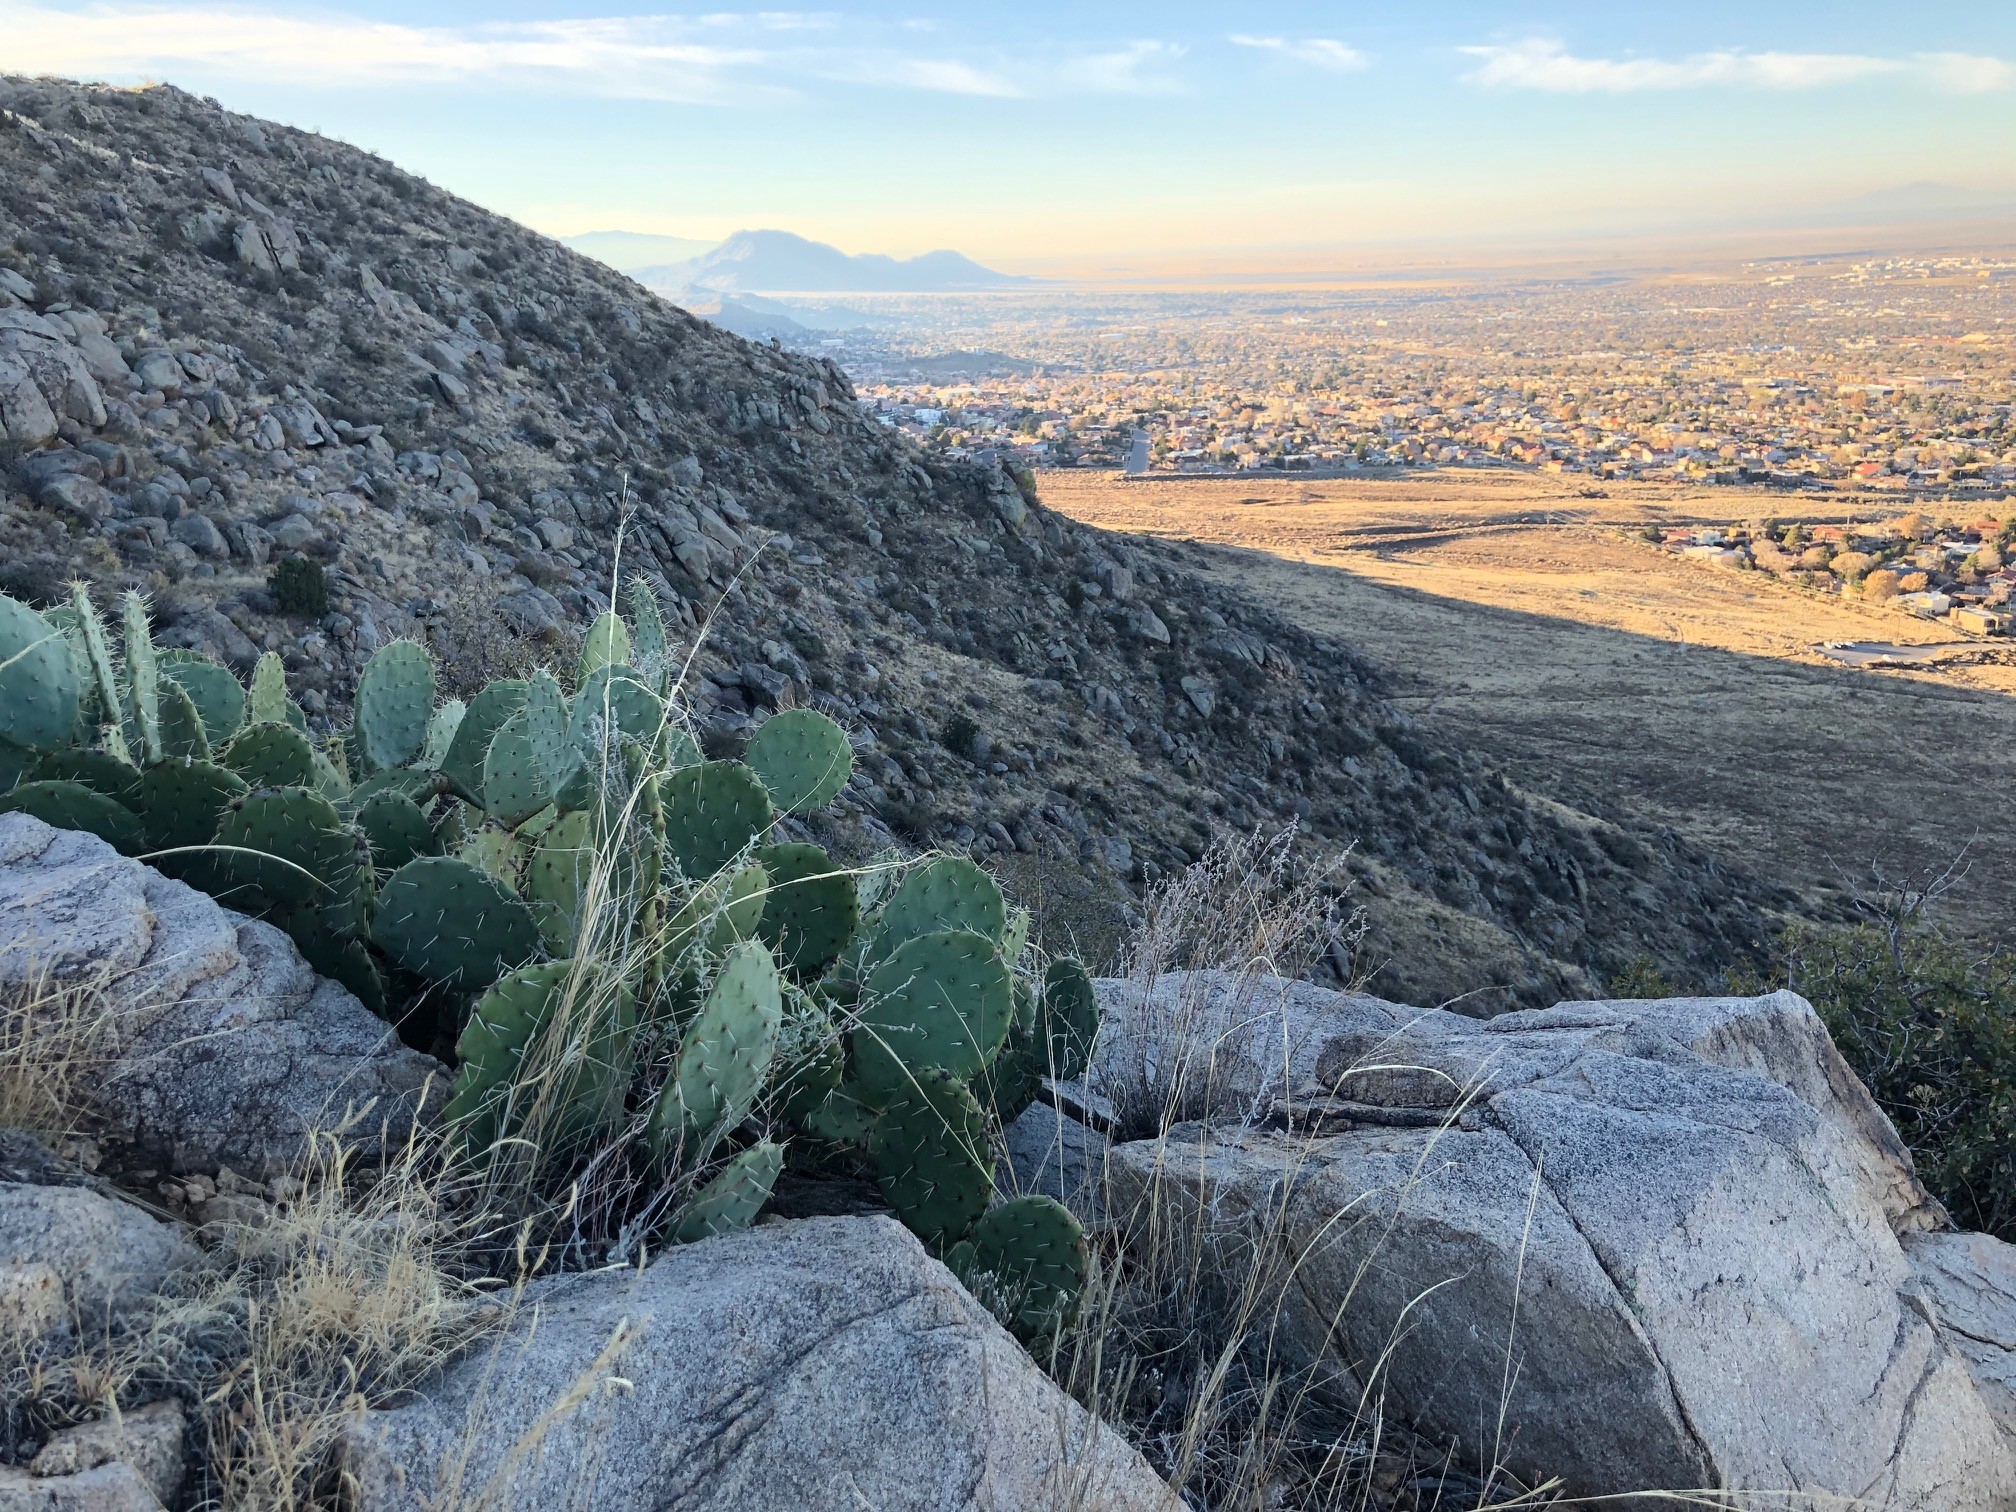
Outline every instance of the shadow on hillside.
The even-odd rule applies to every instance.
[[[1340,567],[1286,560],[1254,548],[1137,537],[1149,548],[1242,588],[1268,610],[1363,650],[1385,671],[1387,696],[1458,743],[1486,752],[1530,791],[1602,814],[1633,817],[1673,827],[1732,865],[1806,893],[1827,910],[1845,906],[1849,887],[1868,884],[1872,865],[1895,879],[1944,869],[1964,847],[1972,867],[1946,901],[1944,921],[1971,934],[2001,933],[2016,908],[2016,807],[2006,802],[2016,773],[2016,697],[1921,676],[1815,665],[1721,650],[1369,580]]]

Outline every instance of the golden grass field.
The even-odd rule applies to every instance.
[[[1783,495],[1727,489],[1607,484],[1592,498],[1587,480],[1510,473],[1418,474],[1399,479],[1226,478],[1123,481],[1114,473],[1041,473],[1043,502],[1085,523],[1175,541],[1187,564],[1312,629],[1358,645],[1389,669],[1393,701],[1463,742],[1493,754],[1520,784],[1542,795],[1668,824],[1733,863],[1837,907],[1874,864],[1896,878],[1942,868],[1966,847],[1972,868],[1947,901],[1945,919],[1973,935],[2005,933],[2015,895],[2016,664],[1971,665],[1921,671],[1847,669],[1814,653],[1824,641],[1944,642],[1958,638],[1944,626],[1799,592],[1759,572],[1737,572],[1684,560],[1631,537],[1646,524],[1791,518],[1798,503]],[[1847,518],[1831,501],[1803,518]]]

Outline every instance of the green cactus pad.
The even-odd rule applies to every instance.
[[[909,870],[883,907],[878,930],[868,952],[869,964],[883,959],[906,942],[923,934],[949,930],[970,930],[998,943],[1007,923],[1007,907],[997,882],[979,866],[964,857],[937,856]]]
[[[605,612],[598,617],[587,632],[577,668],[577,684],[584,685],[597,669],[612,665],[627,665],[630,658],[630,636],[623,620],[614,612]]]
[[[649,742],[656,739],[665,717],[664,705],[636,669],[620,664],[606,664],[585,676],[574,699],[570,717],[570,739],[578,746],[589,744],[597,721],[635,740]]]
[[[519,885],[521,868],[526,859],[526,848],[515,832],[490,824],[480,824],[465,832],[448,853],[494,878],[509,890],[516,891]],[[449,850],[444,840],[443,851]]]
[[[961,1078],[978,1074],[1005,1040],[1013,1011],[1009,975],[991,939],[971,931],[945,931],[911,939],[874,969],[867,979],[852,1041],[858,1073],[870,1088],[900,1088],[921,1072],[939,1070]]]
[[[220,763],[239,773],[251,787],[317,787],[318,775],[314,749],[303,734],[284,723],[257,722],[246,727],[218,754]]]
[[[268,900],[283,907],[325,906],[347,897],[354,888],[358,860],[355,834],[325,797],[297,785],[256,789],[233,802],[219,822],[214,843],[234,849],[222,862],[235,887],[254,887]]]
[[[247,784],[236,773],[210,762],[170,757],[148,769],[138,780],[136,801],[150,852],[206,845],[212,841],[228,807],[248,792]],[[199,857],[160,858],[154,864],[177,875],[188,875],[198,868]]]
[[[1089,975],[1077,960],[1060,957],[1051,963],[1045,975],[1042,1014],[1047,1041],[1046,1056],[1049,1068],[1046,1074],[1061,1079],[1073,1079],[1083,1075],[1089,1064],[1101,1017],[1096,993]]]
[[[730,948],[700,1011],[684,1037],[675,1071],[660,1093],[646,1129],[645,1142],[654,1159],[666,1168],[705,1159],[713,1140],[742,1122],[749,1114],[769,1074],[782,1021],[782,999],[776,968],[766,947],[751,941]]]
[[[121,699],[118,679],[109,642],[102,624],[83,584],[79,582],[72,585],[71,616],[84,653],[83,668],[97,703],[96,717],[107,726],[116,728],[120,721]]]
[[[129,591],[121,598],[125,658],[126,710],[139,737],[140,753],[147,764],[158,761],[162,755],[159,700],[159,674],[144,601],[138,593]]]
[[[595,860],[593,816],[585,811],[572,811],[557,816],[530,854],[524,873],[524,896],[539,923],[541,934],[548,949],[557,954],[571,953],[574,944],[581,893],[587,886]]]
[[[245,721],[247,702],[245,691],[226,668],[190,653],[175,655],[163,653],[160,671],[163,679],[179,685],[192,701],[202,719],[206,736],[213,748],[220,747],[241,729]]]
[[[434,834],[424,812],[409,798],[397,792],[381,791],[364,802],[357,810],[356,821],[369,843],[374,868],[382,872],[394,871],[412,859],[434,853],[436,849]]]
[[[767,790],[751,769],[736,762],[710,762],[669,773],[661,783],[661,801],[668,847],[686,877],[697,881],[709,878],[766,836],[776,816]]]
[[[394,769],[373,774],[352,788],[346,798],[352,809],[360,809],[374,797],[388,793],[407,798],[418,806],[424,806],[442,791],[445,781],[439,774],[413,767]]]
[[[143,827],[136,813],[121,804],[74,781],[41,780],[22,783],[0,799],[0,812],[25,812],[55,827],[85,831],[96,835],[123,853],[136,854],[144,849]]]
[[[38,753],[0,739],[0,794],[9,791],[20,782],[27,779],[38,762]]]
[[[555,994],[573,968],[572,960],[560,960],[517,969],[497,980],[474,1005],[455,1046],[459,1067],[443,1120],[462,1125],[461,1134],[468,1147],[479,1151],[488,1147],[501,1132],[506,1098],[522,1064],[525,1053],[549,1014]]]
[[[836,868],[826,851],[816,845],[793,843],[761,847],[755,854],[770,876],[760,927],[763,939],[773,947],[784,969],[804,979],[815,976],[839,956],[859,925],[859,906],[852,877]]]
[[[823,806],[837,795],[853,772],[852,750],[843,729],[827,716],[808,709],[782,711],[769,717],[749,741],[744,759],[767,786],[780,813],[805,813]]]
[[[783,1166],[783,1146],[766,1140],[736,1155],[685,1205],[671,1229],[674,1243],[690,1243],[748,1228],[769,1197]]]
[[[137,809],[140,803],[140,770],[108,752],[90,747],[72,747],[48,753],[37,760],[30,775],[37,780],[72,781],[112,799],[127,808]]]
[[[468,708],[461,699],[451,699],[441,705],[430,716],[421,754],[412,765],[429,772],[438,772],[446,758]]]
[[[703,763],[706,758],[698,742],[690,732],[682,726],[668,725],[664,735],[662,765],[669,772]]]
[[[354,735],[366,771],[381,771],[409,765],[425,748],[435,692],[434,660],[423,647],[410,640],[395,640],[376,650],[360,674],[355,691]]]
[[[899,1217],[927,1244],[939,1249],[957,1240],[983,1212],[991,1196],[994,1166],[986,1115],[963,1082],[940,1073],[928,1073],[882,1109],[868,1138],[868,1153],[878,1184]]]
[[[276,653],[269,651],[259,655],[253,671],[249,701],[249,719],[254,723],[287,724],[292,722],[289,716],[291,701],[286,690],[284,665]]]
[[[1045,1045],[1033,1022],[1025,1022],[1019,1011],[1001,1048],[972,1083],[976,1096],[1003,1127],[1014,1122],[1040,1096],[1047,1069]]]
[[[522,680],[506,679],[489,684],[471,699],[439,768],[458,794],[470,803],[483,803],[483,771],[489,748],[499,728],[524,706],[528,684]]]
[[[1050,1197],[1034,1195],[1015,1198],[988,1211],[975,1223],[960,1257],[962,1279],[980,1274],[992,1279],[995,1305],[1006,1311],[1005,1321],[1026,1342],[1042,1341],[1069,1326],[1076,1312],[1089,1271],[1089,1249],[1081,1222],[1064,1206]]]
[[[160,746],[163,756],[207,761],[211,754],[211,748],[200,712],[184,688],[177,682],[166,678],[159,680],[157,695],[159,715]]]
[[[371,938],[395,964],[438,985],[472,991],[485,987],[503,972],[536,956],[540,942],[536,923],[524,903],[490,875],[456,858],[427,857],[413,860],[392,875],[380,891]]]
[[[634,578],[629,586],[634,631],[628,660],[642,673],[648,685],[663,690],[670,670],[670,643],[655,594],[648,583]]]
[[[0,594],[0,739],[33,750],[55,750],[69,742],[78,722],[81,688],[73,653],[64,636],[33,610]]]
[[[541,750],[537,736],[537,724],[529,708],[518,711],[498,730],[484,763],[483,805],[495,820],[506,825],[515,825],[553,802],[556,788],[552,780],[550,755]]]

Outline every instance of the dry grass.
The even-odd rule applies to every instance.
[[[20,1129],[60,1144],[83,1131],[86,1093],[106,1055],[111,1023],[105,986],[102,982],[65,982],[46,970],[13,972],[24,984],[0,994],[0,1128]]]

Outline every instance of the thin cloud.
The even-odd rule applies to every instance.
[[[1885,76],[1913,75],[1950,89],[1976,93],[2016,86],[2016,68],[1996,58],[1953,53],[1923,54],[1904,59],[1859,54],[1724,50],[1668,59],[1644,57],[1597,58],[1574,55],[1559,39],[1532,38],[1515,44],[1468,46],[1459,51],[1480,61],[1466,79],[1479,85],[1569,93],[1618,93],[1724,87],[1799,90],[1839,85]]]
[[[1177,92],[1181,82],[1155,70],[1178,60],[1188,51],[1183,45],[1144,39],[1116,49],[1082,55],[1059,65],[1053,77],[1066,88],[1083,92],[1145,95]]]
[[[1572,93],[1613,93],[1737,85],[1786,89],[1837,84],[1901,70],[1901,62],[1859,55],[1721,51],[1673,59],[1645,58],[1589,58],[1571,54],[1559,39],[1535,38],[1514,44],[1463,47],[1460,51],[1481,61],[1468,80],[1483,85]]]
[[[1352,72],[1364,69],[1369,61],[1365,54],[1337,39],[1320,37],[1300,39],[1235,33],[1226,39],[1236,46],[1273,52],[1334,72]]]
[[[699,103],[754,103],[790,95],[793,81],[815,79],[938,93],[1014,97],[1024,91],[1009,79],[963,60],[917,56],[893,49],[809,43],[810,38],[834,30],[840,18],[811,12],[557,19],[451,27],[417,26],[325,11],[305,12],[224,4],[98,4],[67,10],[42,0],[0,0],[0,30],[9,69],[96,78],[171,77],[195,73],[338,87],[502,87],[579,95]]]

